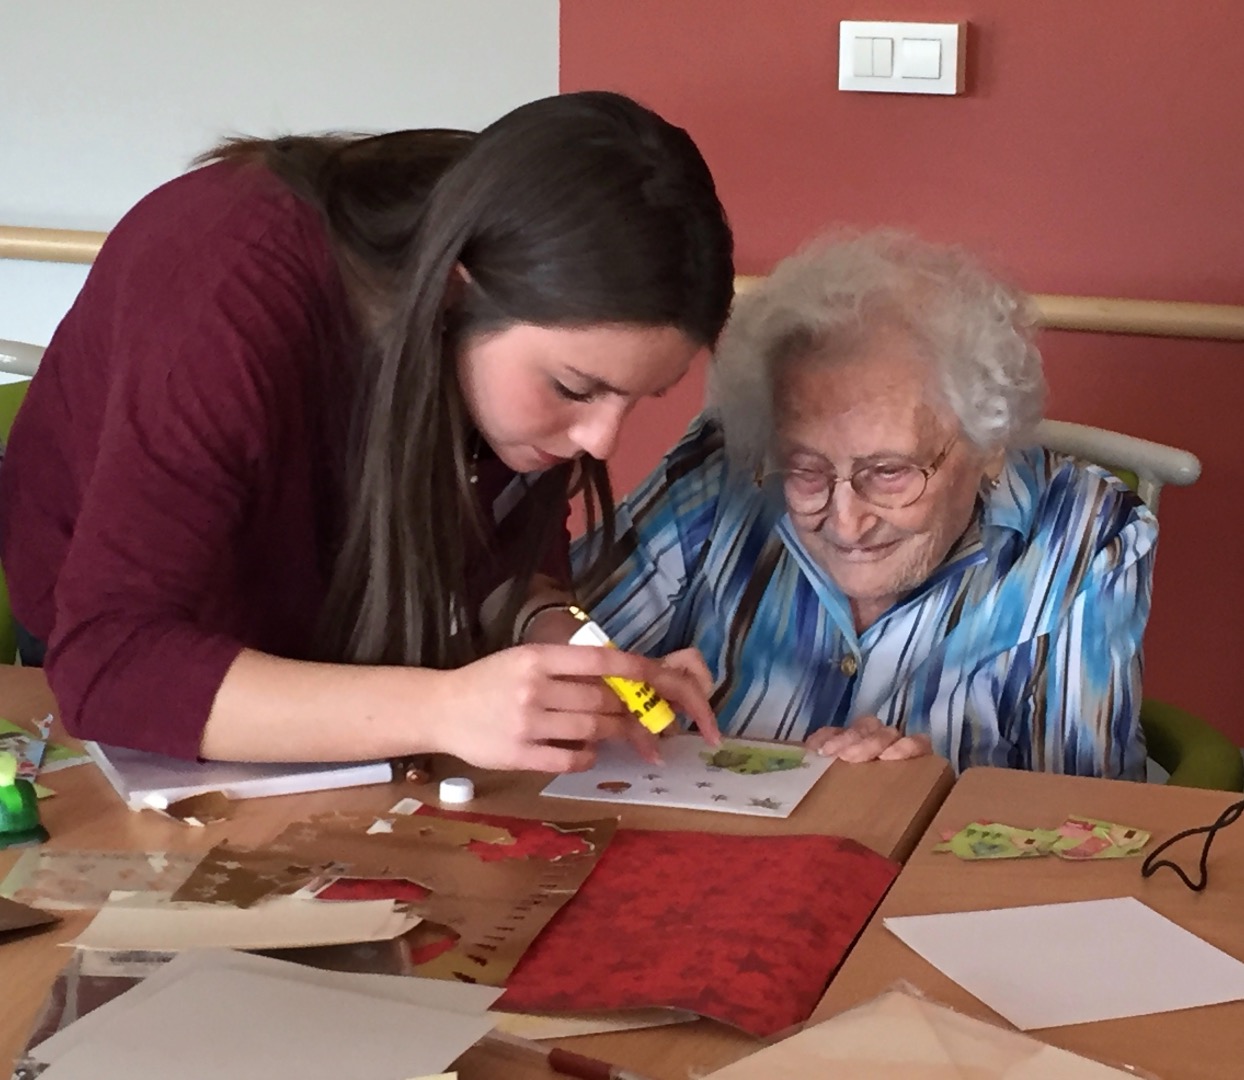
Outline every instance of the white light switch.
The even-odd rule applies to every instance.
[[[900,44],[900,53],[905,78],[936,79],[941,78],[941,42],[935,39],[919,38],[902,38]]]
[[[840,23],[839,89],[876,92],[955,95],[964,89],[964,65],[967,23],[905,23],[844,21]]]
[[[852,70],[856,76],[869,77],[873,76],[873,43],[875,39],[867,37],[856,37],[853,43]]]
[[[890,78],[893,73],[893,61],[894,43],[892,38],[872,38],[872,76],[877,77]]]

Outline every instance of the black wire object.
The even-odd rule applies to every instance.
[[[1244,814],[1244,800],[1227,807],[1212,824],[1183,830],[1163,842],[1147,855],[1141,867],[1141,876],[1147,878],[1163,867],[1173,870],[1188,888],[1197,892],[1203,891],[1208,883],[1207,862],[1212,842],[1219,831],[1231,825]],[[1179,840],[1206,833],[1199,860],[1199,879],[1194,883],[1178,864],[1168,859],[1157,858]]]

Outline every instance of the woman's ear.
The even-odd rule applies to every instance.
[[[442,310],[449,310],[457,306],[461,301],[467,287],[471,284],[473,280],[469,272],[461,262],[456,262],[449,276],[442,301]]]
[[[1006,448],[1002,447],[993,451],[987,456],[983,465],[982,486],[983,490],[990,491],[994,489],[998,483],[1005,464],[1006,456]]]

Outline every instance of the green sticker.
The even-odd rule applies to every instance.
[[[734,743],[727,743],[714,752],[701,751],[700,756],[707,766],[733,772],[740,775],[755,775],[798,768],[805,764],[805,750],[797,747],[781,747],[751,746]]]

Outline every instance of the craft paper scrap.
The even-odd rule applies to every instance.
[[[147,809],[193,827],[204,827],[230,819],[235,811],[236,803],[221,792],[208,792],[180,799],[161,807],[151,806]]]
[[[1144,830],[1089,818],[1071,816],[1057,829],[1029,829],[988,821],[974,821],[956,833],[944,835],[943,841],[932,848],[935,853],[950,853],[966,860],[985,860],[1035,857],[1053,855],[1070,861],[1139,856],[1150,838],[1150,833]]]
[[[45,1080],[129,1080],[137,1076],[168,1076],[169,1063],[175,1061],[178,1080],[260,1080],[288,1076],[306,1080],[340,1080],[342,1076],[399,1077],[440,1072],[491,1028],[487,1017],[449,1012],[250,971],[205,969],[191,971],[164,986],[161,991],[128,1005],[124,994],[109,1005],[108,1025],[98,1028],[92,1038],[61,1053],[42,1075]]]
[[[1171,1011],[1244,999],[1244,964],[1199,938],[1132,897],[989,910],[885,918],[886,927],[930,963],[1020,1029],[1026,1030]]]
[[[261,956],[227,950],[200,950],[179,953],[124,995],[124,1002],[96,1009],[37,1044],[34,1055],[40,1062],[51,1062],[75,1046],[92,1041],[99,1027],[109,1025],[113,1007],[129,1007],[163,990],[167,985],[189,973],[205,970],[224,970],[262,975],[399,1002],[474,1016],[483,1016],[501,994],[500,989],[412,977],[333,972]]]
[[[806,1080],[811,1077],[901,1077],[911,1080],[970,1076],[974,1080],[1119,1080],[1127,1073],[901,992],[893,991],[802,1031],[708,1075],[707,1080]]]
[[[654,765],[641,759],[629,744],[611,742],[599,743],[597,761],[590,771],[558,775],[543,790],[543,795],[584,800],[658,806],[786,818],[828,768],[833,761],[790,745],[732,740],[713,751],[699,735],[676,735],[661,740],[660,751],[664,764]]]
[[[276,949],[302,946],[390,940],[410,930],[421,920],[389,900],[345,901],[331,904],[281,897],[248,908],[176,902],[154,894],[132,894],[110,899],[81,934],[70,944],[87,949],[176,951],[197,948]]]
[[[48,910],[74,910],[100,908],[114,891],[171,891],[187,878],[198,860],[197,856],[156,852],[100,852],[41,850],[24,851],[0,884],[0,895]]]
[[[47,744],[45,740],[36,735],[19,728],[11,732],[0,732],[0,751],[7,751],[15,756],[17,763],[16,777],[33,782],[39,774]]]
[[[1075,860],[1139,856],[1150,839],[1149,831],[1098,820],[1079,817],[1069,817],[1059,829],[1059,837],[1053,845],[1052,853],[1060,858]]]
[[[52,718],[49,714],[38,722],[34,734],[22,726],[0,717],[0,748],[12,749],[10,738],[15,744],[29,740],[43,744],[38,752],[42,755],[37,771],[43,775],[90,761],[89,755],[85,751],[74,749],[68,746],[48,741]]]

